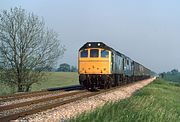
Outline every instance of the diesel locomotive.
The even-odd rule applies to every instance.
[[[81,85],[87,89],[96,89],[100,88],[105,89],[109,88],[112,86],[116,86],[127,83],[145,79],[150,78],[151,74],[152,76],[152,71],[142,65],[141,64],[134,61],[132,59],[121,53],[108,46],[102,42],[88,42],[82,46],[79,50],[78,57],[78,65],[79,81]]]

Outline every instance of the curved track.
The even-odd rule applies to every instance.
[[[44,111],[48,109],[49,109],[60,106],[79,100],[96,95],[113,90],[114,90],[121,87],[129,87],[127,86],[131,84],[127,84],[126,85],[115,87],[109,88],[111,89],[102,90],[94,92],[90,92],[86,90],[84,90],[73,92],[68,93],[66,92],[65,94],[61,94],[54,96],[47,97],[39,99],[32,100],[24,102],[16,103],[17,104],[12,104],[8,105],[0,106],[0,120],[1,122],[13,120],[17,119],[21,117],[25,117],[25,116],[33,114]],[[7,112],[8,111],[12,111],[7,114],[3,114]],[[22,109],[20,111],[16,112],[18,109]],[[22,108],[25,107],[26,107],[26,109]],[[31,107],[34,106],[36,107]],[[134,83],[130,83],[132,84]]]

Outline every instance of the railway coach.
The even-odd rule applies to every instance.
[[[78,59],[78,66],[79,80],[80,84],[86,88],[87,89],[91,89],[102,88],[104,89],[109,88],[112,86],[117,86],[123,84],[125,84],[131,82],[148,78],[151,76],[151,70],[150,70],[142,65],[132,60],[132,59],[121,53],[108,46],[102,42],[88,42],[82,46],[79,50]]]

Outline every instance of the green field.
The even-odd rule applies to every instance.
[[[74,85],[79,84],[78,77],[78,73],[76,72],[51,72],[53,73],[48,73],[48,79],[47,79],[36,84],[32,85],[32,91],[35,91],[48,88],[60,87],[65,86]]]
[[[100,108],[97,109],[88,113],[84,113],[80,115],[76,118],[73,118],[69,121],[74,122],[180,122],[180,84],[167,81],[160,79],[158,79],[152,83],[151,84],[136,92],[135,92],[133,96],[127,99],[122,100],[115,103],[109,103]]]
[[[51,88],[66,86],[79,84],[78,77],[78,73],[76,72],[49,72],[51,73],[47,73],[48,78],[44,80],[39,82],[32,85],[31,91],[37,91],[42,89]],[[16,91],[14,90],[16,89],[9,88],[9,87],[2,84],[0,84],[0,95],[3,95],[10,94]]]

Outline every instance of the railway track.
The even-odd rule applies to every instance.
[[[132,82],[131,84],[127,84],[122,86],[114,87],[111,88],[111,89],[96,91],[98,92],[90,92],[86,90],[82,90],[80,91],[63,94],[61,94],[54,96],[47,97],[39,99],[32,100],[24,102],[17,103],[13,104],[0,106],[0,122],[8,121],[17,119],[21,117],[25,117],[25,116],[33,114],[44,111],[48,109],[49,109],[73,102],[85,98],[100,94],[105,92],[112,91],[118,88],[123,87],[129,87],[127,86],[133,84]]]
[[[0,106],[0,122],[13,120],[18,118],[21,117],[43,111],[54,107],[59,106],[64,104],[69,103],[77,99],[81,99],[85,97],[89,94],[91,94],[90,92],[83,90],[82,91],[72,92],[70,93],[60,94],[56,96],[47,97],[39,99],[32,100],[30,101],[22,102],[14,104]],[[44,103],[43,104],[43,105],[40,104]],[[33,107],[32,106],[36,106],[34,107]],[[25,106],[25,110],[24,108]],[[31,109],[31,107],[33,108]],[[19,109],[21,110],[18,110]],[[8,112],[9,111],[11,112]]]
[[[32,92],[28,93],[25,93],[15,94],[11,96],[5,96],[0,98],[0,102],[12,101],[15,100],[28,98],[40,96],[51,94],[52,94],[52,92],[46,91],[37,91],[39,92],[34,92],[30,93]]]
[[[81,90],[83,88],[79,85],[74,85],[72,86],[64,87],[50,88],[39,91],[36,91],[24,93],[12,94],[13,95],[0,96],[0,102],[10,101],[20,99],[29,98],[33,97],[42,96],[58,92],[65,91],[77,90]]]
[[[17,103],[13,104],[0,106],[0,112],[3,111],[10,109],[14,109],[20,107],[31,105],[40,103],[41,102],[45,102],[50,100],[54,100],[60,98],[71,96],[76,95],[83,92],[84,91],[79,91],[81,92],[74,92],[66,94],[61,94],[53,96],[41,98],[42,99],[36,99],[24,102]]]

